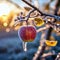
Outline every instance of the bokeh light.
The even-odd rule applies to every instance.
[[[3,23],[3,26],[6,27],[7,27],[8,24],[7,23]]]
[[[9,32],[11,30],[8,28],[6,28],[6,32]]]

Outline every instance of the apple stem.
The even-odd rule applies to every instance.
[[[27,42],[23,42],[23,48],[26,53],[27,50]]]
[[[28,27],[28,20],[26,20],[26,23]]]

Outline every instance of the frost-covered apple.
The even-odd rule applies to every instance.
[[[19,31],[19,35],[21,39],[25,42],[31,42],[35,39],[36,35],[36,28],[33,26],[28,26],[30,25],[26,26],[22,26]]]

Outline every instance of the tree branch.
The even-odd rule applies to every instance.
[[[43,16],[49,16],[54,18],[58,20],[60,20],[60,17],[55,15],[47,14],[43,13],[36,7],[31,4],[25,0],[21,0],[31,7],[38,11],[41,15],[41,16],[45,15]]]

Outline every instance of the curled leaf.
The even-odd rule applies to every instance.
[[[35,25],[38,27],[42,26],[44,24],[44,20],[40,18],[35,18],[34,21],[35,21]]]
[[[57,41],[53,41],[55,40],[51,41],[47,40],[45,42],[47,46],[56,46],[57,45]]]

